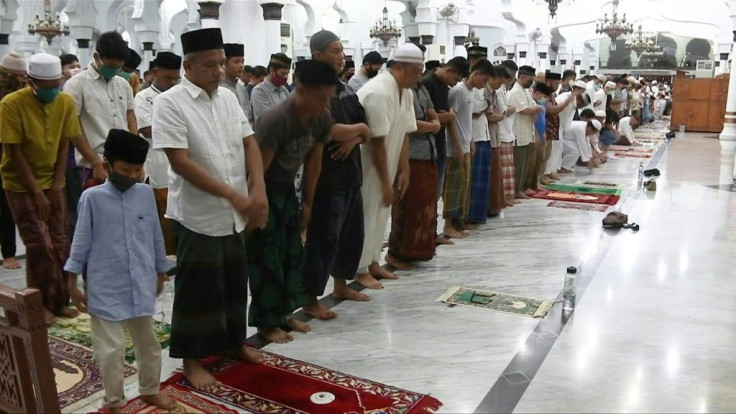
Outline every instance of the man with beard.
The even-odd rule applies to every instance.
[[[377,75],[383,65],[383,59],[379,52],[373,50],[364,56],[362,66],[360,70],[355,72],[355,75],[349,80],[348,85],[356,92],[366,83]]]

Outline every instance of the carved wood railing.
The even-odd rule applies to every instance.
[[[54,374],[48,345],[47,330],[44,321],[44,311],[41,293],[35,289],[16,290],[0,284],[0,307],[3,313],[0,317],[0,411],[14,413],[56,413],[60,412]]]

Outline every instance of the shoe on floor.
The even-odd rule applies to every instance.
[[[656,181],[652,179],[650,179],[644,184],[644,188],[649,191],[656,191],[657,187],[656,185]]]
[[[645,170],[643,173],[644,176],[648,177],[652,176],[656,176],[656,177],[660,176],[660,172],[657,168],[653,169]]]

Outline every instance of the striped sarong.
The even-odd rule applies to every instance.
[[[468,201],[468,197],[470,182],[470,154],[466,153],[463,158],[463,162],[460,162],[453,157],[447,159],[443,198],[444,203],[443,212],[443,216],[446,220],[451,219],[456,226],[463,226],[467,217]]]
[[[475,153],[473,159],[471,171],[471,181],[469,199],[468,217],[466,221],[474,223],[485,223],[487,219],[490,190],[492,151],[489,141],[481,141],[475,143]]]
[[[504,194],[507,199],[513,199],[515,195],[515,177],[514,150],[514,142],[504,143],[502,141],[500,148],[501,165]]]

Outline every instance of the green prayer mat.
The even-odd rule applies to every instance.
[[[81,314],[73,319],[67,319],[57,318],[57,322],[48,328],[48,335],[56,337],[88,348],[92,348],[91,318],[89,314]],[[168,348],[170,340],[171,325],[153,319],[154,331],[158,341],[163,349]],[[126,330],[126,339],[125,362],[130,363],[135,361],[133,346],[132,341]]]
[[[572,192],[593,194],[604,195],[609,195],[620,196],[623,192],[623,190],[619,188],[611,188],[593,187],[582,185],[549,184],[544,186],[546,189],[555,191]]]
[[[459,305],[472,306],[495,311],[510,313],[533,318],[540,318],[546,315],[554,303],[554,300],[542,300],[512,295],[496,292],[479,290],[455,286],[453,286],[436,300],[442,302],[452,305]]]

